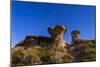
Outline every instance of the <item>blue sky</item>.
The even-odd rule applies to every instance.
[[[94,6],[86,6],[80,5],[64,4],[53,4],[55,3],[51,4],[47,3],[31,2],[25,2],[17,1],[13,1],[12,4],[11,16],[12,32],[12,46],[14,46],[21,41],[25,39],[24,38],[28,35],[34,35],[45,36],[49,36],[47,29],[48,27],[57,25],[58,24],[62,24],[67,28],[67,32],[65,34],[64,38],[69,44],[71,40],[71,34],[70,34],[72,30],[76,29],[80,31],[82,33],[79,36],[80,39],[95,39],[95,28],[96,18],[95,20],[96,14],[96,7]]]

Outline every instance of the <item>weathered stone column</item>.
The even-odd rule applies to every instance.
[[[79,40],[78,39],[78,35],[81,33],[77,30],[74,30],[71,32],[72,40],[71,44],[73,45],[75,41]]]
[[[54,27],[50,27],[49,26],[48,31],[51,36],[52,40],[52,46],[56,48],[64,48],[65,44],[64,39],[64,35],[66,31],[66,28],[62,25],[58,25]]]

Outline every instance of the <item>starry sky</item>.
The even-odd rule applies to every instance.
[[[25,39],[24,38],[28,35],[46,36],[49,36],[47,29],[48,27],[53,26],[60,24],[62,24],[67,28],[67,32],[65,34],[64,38],[67,43],[70,43],[71,41],[71,34],[70,34],[72,30],[76,29],[80,31],[81,32],[79,36],[80,39],[95,39],[95,34],[96,18],[96,6],[82,5],[68,4],[64,4],[50,3],[34,2],[15,1],[12,1],[11,8],[11,31],[12,47],[14,46],[21,41]]]

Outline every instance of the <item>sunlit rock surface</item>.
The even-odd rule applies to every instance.
[[[65,25],[57,25],[53,27],[48,27],[48,29],[47,29],[50,36],[36,36],[32,35],[26,36],[24,40],[23,40],[17,44],[16,45],[15,47],[11,49],[11,60],[12,66],[28,65],[43,64],[48,64],[61,63],[65,63],[80,62],[91,61],[95,61],[96,59],[96,44],[95,40],[79,39],[78,36],[80,32],[77,30],[72,31],[71,33],[72,39],[71,44],[68,44],[64,39],[64,34],[65,34],[67,30],[64,26]]]

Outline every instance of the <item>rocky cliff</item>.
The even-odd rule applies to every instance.
[[[48,46],[52,48],[62,48],[60,47],[64,48],[65,44],[64,39],[64,35],[66,31],[66,28],[62,25],[58,25],[54,27],[48,27],[48,31],[50,35],[50,37],[40,36],[27,36],[24,41],[21,42],[16,45],[15,47],[20,46],[25,46],[23,47],[28,46],[39,46],[44,47],[42,46],[47,47]]]
[[[69,44],[65,42],[64,37],[65,32],[66,34],[67,29],[62,25],[57,25],[54,27],[48,27],[48,31],[50,35],[50,36],[47,37],[43,36],[26,36],[26,38],[15,46],[15,47],[11,49],[11,55],[12,61],[11,59],[12,65],[29,65],[40,64],[44,64],[61,63],[77,62],[81,61],[79,62],[88,61],[95,61],[96,59],[96,47],[95,40],[88,40],[78,39],[78,35],[76,35],[80,33],[77,31],[76,30],[71,33],[72,35],[72,43],[68,45]]]

